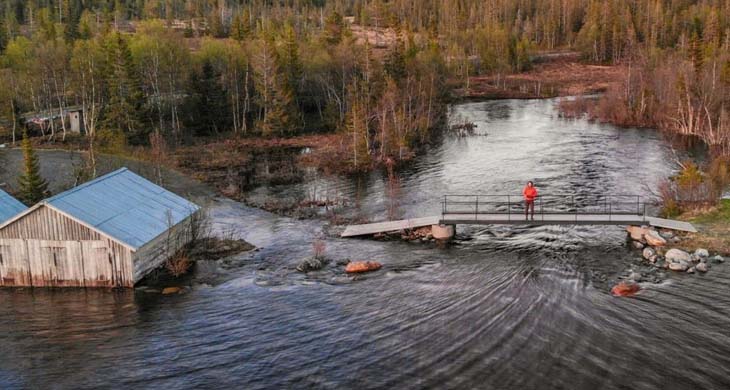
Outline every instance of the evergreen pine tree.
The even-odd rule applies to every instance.
[[[231,25],[231,38],[232,38],[238,41],[243,41],[247,37],[248,33],[246,26],[247,26],[248,20],[244,20],[240,14],[236,14],[233,18]]]
[[[24,172],[18,179],[20,190],[20,198],[26,205],[31,206],[39,202],[44,199],[48,192],[48,184],[43,178],[40,173],[40,166],[39,162],[27,133],[24,130],[22,144],[22,148],[24,159]]]
[[[398,38],[397,42],[385,59],[384,68],[387,75],[397,82],[405,78],[407,72],[406,67],[405,45],[402,39]]]
[[[193,72],[191,83],[193,100],[191,102],[194,106],[189,110],[194,113],[190,126],[195,129],[196,133],[202,136],[216,134],[224,131],[230,123],[230,111],[228,108],[228,100],[226,96],[226,92],[220,82],[220,75],[215,69],[210,61],[206,60],[203,64],[200,72]]]
[[[9,40],[8,38],[7,29],[4,19],[0,19],[0,53],[2,53],[5,49]]]
[[[108,130],[124,132],[127,138],[133,142],[146,142],[146,134],[142,134],[141,127],[139,121],[142,97],[132,59],[131,54],[126,42],[119,32],[109,33],[105,42],[104,49],[107,63],[106,78],[106,83],[109,96],[108,103],[104,111],[102,126]]]

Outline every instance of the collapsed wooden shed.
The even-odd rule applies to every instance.
[[[160,266],[173,254],[193,238],[194,218],[200,207],[123,168],[45,200],[0,224],[0,286],[102,287],[131,287],[152,270]]]

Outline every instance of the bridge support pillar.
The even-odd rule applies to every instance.
[[[454,237],[455,233],[455,225],[443,225],[437,224],[432,226],[432,234],[434,239],[441,240],[446,240],[446,241],[450,240]]]

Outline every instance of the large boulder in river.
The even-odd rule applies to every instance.
[[[632,240],[638,241],[642,241],[644,240],[644,236],[648,231],[649,233],[650,229],[646,227],[634,226],[629,226],[628,225],[627,230],[630,235]]]
[[[667,241],[657,232],[653,230],[649,230],[648,232],[644,234],[644,238],[648,245],[655,247],[659,247],[667,245]]]
[[[709,257],[709,251],[706,249],[699,248],[701,249],[697,249],[694,253],[698,258],[705,258]]]
[[[691,255],[688,253],[679,249],[673,248],[666,252],[665,257],[666,261],[673,263],[684,263],[689,264],[691,261]]]
[[[635,295],[641,288],[637,283],[629,282],[622,282],[613,287],[611,291],[612,295],[617,296],[626,297]]]
[[[373,261],[355,261],[348,263],[346,267],[345,272],[350,273],[363,273],[368,272],[375,271],[381,268],[383,266],[379,262]]]

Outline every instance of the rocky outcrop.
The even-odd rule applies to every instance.
[[[665,255],[665,259],[669,262],[674,263],[681,263],[679,262],[690,263],[691,261],[691,255],[683,250],[672,248],[667,251]]]
[[[644,242],[644,236],[646,233],[650,231],[650,229],[646,227],[633,226],[629,226],[628,225],[627,230],[630,235],[631,239],[635,241]]]
[[[666,246],[667,242],[658,232],[653,230],[650,230],[644,234],[644,239],[649,246],[656,247],[661,247]]]
[[[708,249],[700,248],[692,252],[687,252],[683,250],[675,248],[666,248],[670,243],[673,245],[681,241],[681,238],[673,232],[666,230],[658,231],[648,227],[642,226],[630,226],[626,228],[631,238],[631,243],[634,248],[641,251],[642,258],[655,265],[656,269],[662,268],[678,272],[694,273],[699,272],[703,273],[709,270],[709,262],[716,263],[720,263],[724,261],[723,257],[719,255],[711,258]]]
[[[373,261],[354,261],[349,263],[348,263],[346,267],[345,272],[350,273],[362,273],[374,271],[378,270],[383,267],[379,262]]]

